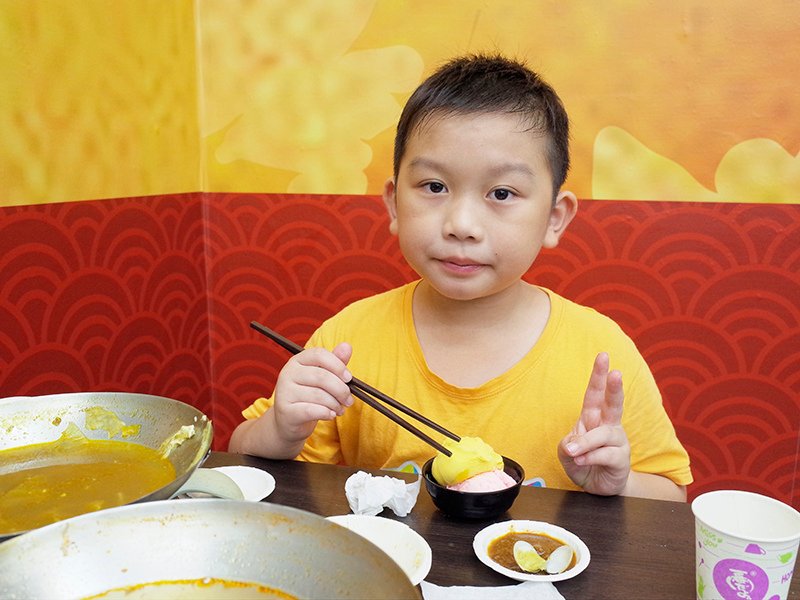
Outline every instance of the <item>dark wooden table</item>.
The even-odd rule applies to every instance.
[[[567,600],[585,599],[662,599],[678,600],[695,598],[694,519],[689,505],[683,503],[619,497],[600,497],[584,493],[540,488],[524,487],[508,514],[496,520],[517,519],[539,520],[558,525],[578,535],[591,550],[591,562],[585,571],[572,579],[554,584]],[[432,568],[425,580],[440,585],[500,586],[518,583],[490,570],[478,560],[471,549],[474,535],[491,522],[460,521],[448,518],[436,509],[423,485],[414,509],[407,517],[400,519],[387,509],[380,515],[403,521],[426,539],[432,550]],[[276,489],[265,501],[299,508],[324,516],[350,513],[344,491],[345,480],[359,469],[288,461],[274,461],[227,453],[213,453],[203,466],[248,465],[268,471],[276,480]],[[794,577],[789,598],[800,599],[800,578]],[[377,475],[391,475],[413,481],[415,476],[398,473],[372,472]]]

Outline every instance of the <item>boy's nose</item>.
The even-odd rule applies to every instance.
[[[447,204],[443,226],[443,232],[447,237],[451,236],[461,239],[479,239],[481,236],[482,228],[481,217],[479,209],[480,204],[470,197],[465,195],[463,196],[453,196]]]

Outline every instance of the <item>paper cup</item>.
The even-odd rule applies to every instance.
[[[767,496],[736,490],[719,490],[700,495],[692,503],[696,529],[696,590],[698,599],[743,600],[785,600],[787,597],[800,541],[800,513],[788,505]]]

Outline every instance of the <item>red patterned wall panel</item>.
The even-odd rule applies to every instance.
[[[691,454],[696,481],[689,491],[692,496],[711,488],[729,486],[768,493],[798,506],[800,502],[797,462],[800,426],[800,206],[724,205],[681,203],[585,201],[558,249],[544,253],[527,277],[611,316],[635,339],[653,370],[679,434]],[[240,419],[239,411],[257,396],[269,393],[288,354],[248,329],[249,320],[258,320],[277,329],[301,344],[322,320],[351,301],[413,278],[389,232],[381,200],[375,197],[209,195],[208,200],[212,234],[208,252],[216,418],[225,436]]]
[[[0,219],[0,396],[68,391],[120,389],[167,395],[189,402],[212,416],[216,426],[215,448],[224,449],[242,408],[259,395],[269,393],[287,354],[248,328],[250,320],[260,320],[302,343],[320,321],[352,301],[414,278],[401,256],[379,198],[359,196],[290,196],[243,194],[191,194],[1,209]],[[800,379],[800,205],[722,205],[681,203],[586,201],[558,249],[544,253],[527,277],[612,316],[635,340],[653,369],[678,432],[691,455],[696,480],[689,495],[717,487],[758,490],[799,506]]]
[[[156,394],[183,400],[211,414],[208,330],[202,211],[199,194],[151,198],[139,198],[3,208],[0,217],[0,396],[31,395],[76,391],[122,390]]]
[[[696,482],[690,490],[692,496],[714,488],[731,486],[771,494],[799,506],[798,453],[800,441],[800,206],[724,205],[671,203],[583,202],[580,217],[566,236],[565,243],[532,270],[533,279],[544,281],[572,299],[594,307],[617,320],[636,341],[653,370],[678,433],[691,454]]]
[[[224,448],[234,426],[241,421],[241,410],[259,396],[270,392],[279,371],[289,355],[249,328],[250,321],[257,320],[302,343],[323,320],[352,301],[408,281],[414,274],[404,263],[395,240],[389,234],[382,201],[373,197],[353,196],[268,196],[207,194],[209,238],[208,249],[210,311],[215,418],[219,425],[217,443]]]

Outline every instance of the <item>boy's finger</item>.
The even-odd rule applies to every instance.
[[[580,417],[580,421],[585,429],[589,430],[601,424],[602,420],[602,412],[606,399],[606,391],[609,361],[608,354],[604,352],[597,355],[595,359],[589,382],[584,398]]]
[[[352,348],[349,343],[343,342],[338,345],[333,349],[332,353],[338,358],[346,365],[349,361],[352,355]]]
[[[608,374],[606,388],[606,396],[602,412],[602,423],[609,425],[620,425],[623,412],[624,396],[621,372],[615,370]]]
[[[627,446],[627,437],[621,427],[601,426],[589,431],[582,435],[574,436],[570,439],[566,440],[565,449],[568,454],[573,457],[579,456],[596,450],[605,447],[623,447]]]
[[[301,414],[304,422],[308,422],[320,420],[332,420],[337,416],[337,412],[321,404],[309,403],[304,403],[297,405],[297,407]]]
[[[346,363],[350,358],[352,350],[349,344],[343,343],[335,348],[333,353],[321,348],[313,348],[307,349],[292,358],[300,364],[307,367],[316,367],[332,373],[338,378],[346,382],[350,380],[352,376],[346,367]]]

